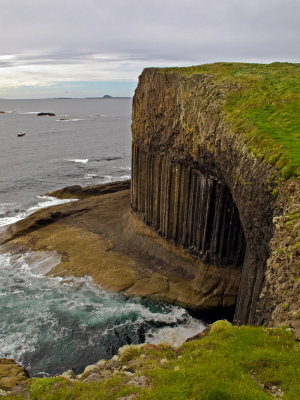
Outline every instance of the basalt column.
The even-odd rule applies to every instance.
[[[166,158],[147,153],[133,143],[132,150],[132,208],[144,219],[145,223],[153,227],[161,236],[182,246],[198,257],[204,262],[218,266],[228,266],[241,267],[243,262],[246,244],[244,235],[237,208],[234,203],[228,187],[217,179],[203,174],[196,166],[173,162]]]

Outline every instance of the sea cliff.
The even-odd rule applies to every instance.
[[[214,265],[222,277],[222,266],[234,267],[240,271],[241,279],[236,301],[235,322],[245,324],[274,324],[294,320],[294,325],[300,325],[295,317],[299,311],[299,153],[299,139],[295,122],[299,116],[296,107],[299,102],[296,88],[299,84],[299,65],[273,63],[269,65],[221,63],[191,68],[147,69],[141,74],[133,102],[132,147],[132,207],[140,218],[163,237],[196,255],[206,264]]]

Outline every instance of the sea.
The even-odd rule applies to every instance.
[[[105,289],[94,283],[91,277],[75,278],[71,276],[67,279],[45,275],[61,260],[56,252],[14,254],[6,253],[0,246],[0,358],[12,358],[26,368],[31,376],[54,376],[71,368],[77,374],[82,372],[86,366],[99,360],[111,358],[121,346],[128,344],[151,343],[168,343],[177,346],[205,328],[205,323],[184,309],[170,304],[153,302],[136,297],[128,298],[121,294],[108,293]],[[73,184],[84,186],[130,179],[131,117],[132,99],[107,99],[72,99],[0,100],[0,231],[42,208],[76,199],[62,200],[44,194]],[[39,112],[56,114],[53,116],[38,116]],[[18,137],[17,132],[25,132],[24,136]]]

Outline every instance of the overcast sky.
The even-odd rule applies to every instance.
[[[0,31],[1,35],[0,48],[0,98],[69,97],[101,96],[107,93],[112,95],[132,96],[142,69],[149,66],[179,66],[200,64],[221,61],[267,62],[279,61],[300,62],[300,0],[106,0],[0,0]]]

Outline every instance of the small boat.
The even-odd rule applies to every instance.
[[[20,137],[25,136],[25,132],[21,132],[21,131],[17,133],[17,136]]]

